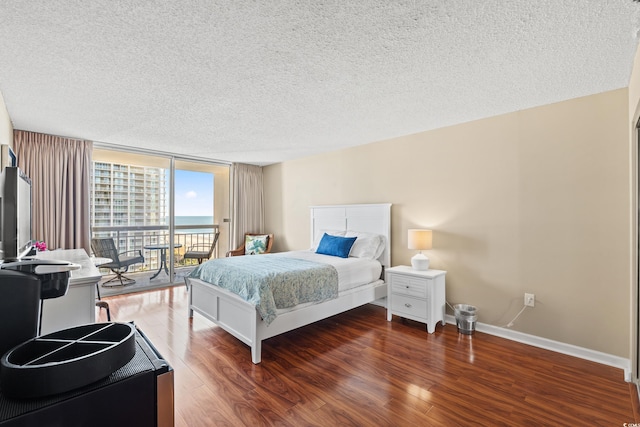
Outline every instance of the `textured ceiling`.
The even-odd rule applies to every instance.
[[[157,1],[145,0],[3,0],[0,5],[0,87],[15,128],[220,160],[267,164],[436,128],[628,86],[640,25],[640,5],[629,0],[411,0],[255,1],[203,0]]]

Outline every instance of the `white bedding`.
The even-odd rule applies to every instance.
[[[387,295],[387,284],[380,278],[382,266],[389,267],[391,262],[390,231],[391,204],[373,204],[316,206],[311,207],[311,240],[322,230],[338,230],[338,234],[346,234],[348,230],[356,230],[358,239],[366,235],[380,235],[383,247],[380,254],[364,239],[360,248],[352,249],[351,259],[341,259],[324,256],[319,256],[311,251],[305,251],[289,253],[284,256],[297,256],[303,259],[323,259],[336,267],[340,277],[341,288],[352,287],[347,290],[339,290],[338,297],[316,304],[312,303],[304,308],[297,305],[268,324],[261,319],[254,305],[243,300],[229,291],[195,278],[185,278],[189,284],[189,317],[197,312],[251,347],[251,359],[254,364],[260,363],[262,344],[264,340],[377,300]],[[354,263],[368,265],[372,268],[365,277],[351,269]],[[377,254],[380,262],[364,260],[366,256],[374,258]],[[375,243],[375,239],[371,239],[371,243]]]
[[[354,258],[356,257],[343,258],[327,255],[318,254],[311,250],[305,251],[293,251],[278,253],[278,255],[307,260],[331,265],[335,267],[338,273],[338,281],[339,295],[344,295],[348,293],[352,290],[366,284],[374,282],[381,282],[381,278],[382,267],[379,261],[366,258]],[[304,303],[296,306],[277,310],[278,315],[304,308],[314,304],[315,303]]]
[[[338,275],[338,291],[342,292],[380,279],[382,267],[379,261],[366,258],[354,258],[356,257],[342,258],[333,256],[318,254],[312,251],[309,250],[305,251],[293,251],[278,253],[278,255],[283,256],[332,265],[336,268]]]

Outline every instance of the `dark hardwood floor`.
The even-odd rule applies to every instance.
[[[434,334],[427,334],[423,324],[395,319],[387,323],[383,307],[368,305],[264,341],[261,365],[251,364],[250,348],[197,314],[192,321],[187,318],[187,292],[183,286],[107,298],[114,321],[135,321],[175,369],[175,426],[439,426],[513,425],[621,426],[638,421],[636,387],[624,382],[622,370],[476,332],[472,337],[458,334],[454,325],[438,326]],[[106,321],[105,311],[101,310],[98,321]]]

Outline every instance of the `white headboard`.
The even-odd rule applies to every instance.
[[[356,231],[380,234],[385,237],[385,249],[379,259],[382,265],[387,268],[391,266],[391,246],[390,223],[391,203],[384,204],[363,204],[339,205],[311,206],[311,242],[313,242],[316,235],[321,230],[345,230]]]

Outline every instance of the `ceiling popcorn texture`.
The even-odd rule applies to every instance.
[[[640,4],[630,0],[456,0],[375,0],[315,1],[181,0],[176,2],[141,0],[50,0],[28,1],[7,0],[0,2],[0,87],[15,128],[204,158],[263,165],[433,129],[628,86],[640,30]]]

